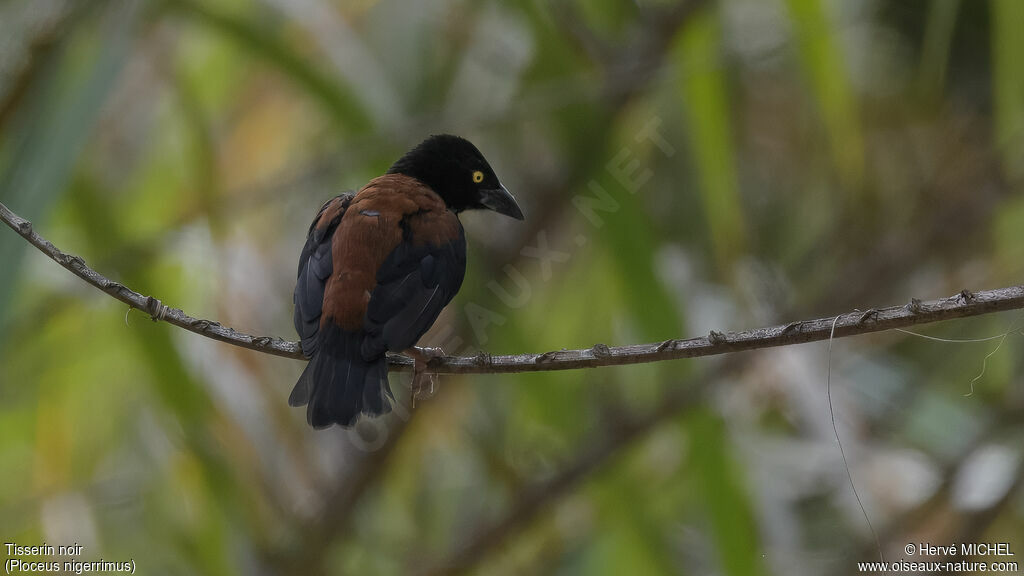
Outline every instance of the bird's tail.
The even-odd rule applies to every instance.
[[[361,333],[346,332],[335,326],[324,326],[328,332],[321,335],[323,339],[298,380],[289,397],[289,405],[294,406],[307,405],[307,422],[316,429],[325,428],[336,423],[343,427],[352,427],[360,413],[375,416],[390,412],[393,395],[389,386],[386,359],[384,355],[372,360],[365,360],[360,352],[363,337]]]

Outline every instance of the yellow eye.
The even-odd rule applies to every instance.
[[[472,176],[474,184],[475,183],[481,183],[484,179],[484,175],[482,171],[474,171]]]

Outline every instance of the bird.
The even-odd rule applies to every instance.
[[[466,139],[448,134],[432,135],[400,157],[390,168],[357,191],[337,195],[322,205],[309,228],[300,256],[293,298],[295,326],[307,364],[287,400],[292,407],[306,406],[306,422],[316,429],[354,426],[361,414],[371,418],[390,412],[394,398],[388,382],[387,352],[404,352],[414,358],[413,395],[428,363],[440,350],[414,347],[462,286],[466,268],[466,237],[459,216],[465,210],[486,209],[519,220],[525,219],[521,208],[478,149]]]

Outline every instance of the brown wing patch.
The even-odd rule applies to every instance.
[[[461,226],[456,214],[444,208],[440,210],[430,210],[409,216],[407,220],[413,244],[418,247],[428,244],[438,246],[454,241],[460,234]]]
[[[322,323],[331,319],[347,331],[355,331],[362,327],[367,305],[376,283],[377,272],[386,258],[403,239],[403,219],[405,221],[415,242],[446,242],[458,236],[458,219],[435,193],[416,180],[402,175],[386,175],[373,180],[357,193],[345,212],[332,240],[332,255],[334,272],[325,287]],[[317,225],[324,222],[333,207],[328,206]]]
[[[314,226],[317,230],[322,230],[328,226],[330,222],[344,212],[352,199],[352,195],[343,195],[330,199],[321,209],[320,214]]]

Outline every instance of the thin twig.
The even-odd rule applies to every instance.
[[[428,367],[432,373],[450,374],[537,372],[656,362],[676,359],[700,357],[825,340],[829,339],[832,325],[835,319],[835,337],[840,338],[953,319],[1024,308],[1024,285],[972,293],[965,290],[951,297],[927,301],[911,299],[909,304],[873,310],[869,314],[856,310],[834,316],[736,332],[711,332],[708,336],[624,346],[607,346],[597,343],[591,348],[508,355],[478,355],[470,357],[443,357],[432,360]],[[109,279],[87,266],[82,258],[62,252],[32,229],[31,223],[19,217],[0,202],[0,218],[30,243],[52,259],[87,282],[120,301],[149,313],[154,320],[161,320],[201,335],[241,347],[290,358],[303,359],[299,344],[275,337],[255,336],[240,332],[214,321],[195,318],[176,308],[169,308],[152,296],[145,296]],[[412,358],[392,354],[388,359],[393,371],[410,371],[413,364]]]
[[[34,231],[31,223],[10,211],[6,206],[0,203],[0,219],[46,255],[88,283],[129,306],[149,313],[154,321],[162,320],[179,327],[210,338],[254,350],[291,358],[303,358],[298,343],[270,337],[259,337],[239,332],[214,321],[195,318],[178,309],[165,306],[159,299],[141,294],[121,284],[106,277],[87,266],[81,257],[63,252]]]

